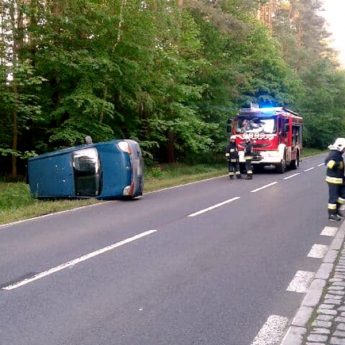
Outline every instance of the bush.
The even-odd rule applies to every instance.
[[[20,182],[16,183],[0,183],[0,210],[6,210],[20,207],[29,205],[37,201],[30,196],[29,186],[27,184]]]

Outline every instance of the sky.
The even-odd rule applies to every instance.
[[[335,49],[339,51],[339,60],[345,67],[345,15],[344,17],[345,11],[345,0],[322,0],[325,11],[323,13],[324,17],[325,17],[328,24],[327,28],[330,33],[332,33],[331,42],[331,46]]]

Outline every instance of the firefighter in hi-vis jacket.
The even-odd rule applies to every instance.
[[[246,174],[246,179],[252,179],[253,173],[252,161],[253,157],[253,145],[248,135],[243,138],[245,139],[244,150],[244,155]]]
[[[326,175],[326,181],[328,185],[329,189],[328,212],[328,216],[329,220],[334,221],[339,221],[344,218],[339,214],[339,206],[345,204],[345,195],[344,172],[344,162],[343,155],[345,151],[345,138],[337,138],[333,145],[329,146],[330,151],[328,155],[325,160],[325,164],[327,168]]]
[[[233,179],[235,175],[239,180],[241,178],[239,162],[239,155],[236,143],[236,136],[232,135],[230,138],[229,144],[227,146],[225,155],[228,161],[228,165],[229,179]]]

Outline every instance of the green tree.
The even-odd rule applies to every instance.
[[[305,118],[305,141],[308,146],[320,148],[324,148],[334,141],[337,136],[342,137],[345,130],[345,75],[344,71],[339,71],[335,69],[333,64],[326,60],[322,60],[317,64],[313,65],[305,74],[303,78],[307,87],[305,96],[301,105]]]
[[[28,128],[30,122],[41,115],[41,108],[39,104],[37,95],[39,91],[43,78],[39,76],[35,75],[33,67],[30,60],[23,54],[28,37],[26,33],[27,23],[31,20],[26,15],[25,8],[26,2],[23,0],[10,1],[4,0],[1,5],[1,14],[0,59],[1,63],[0,72],[0,119],[1,123],[0,138],[0,152],[2,156],[12,156],[11,171],[12,178],[17,176],[17,157],[25,158],[28,154],[19,150],[24,146],[21,139]]]

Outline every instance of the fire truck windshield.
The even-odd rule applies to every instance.
[[[238,117],[237,122],[236,133],[255,133],[274,134],[276,131],[276,122],[274,118],[260,117]]]

